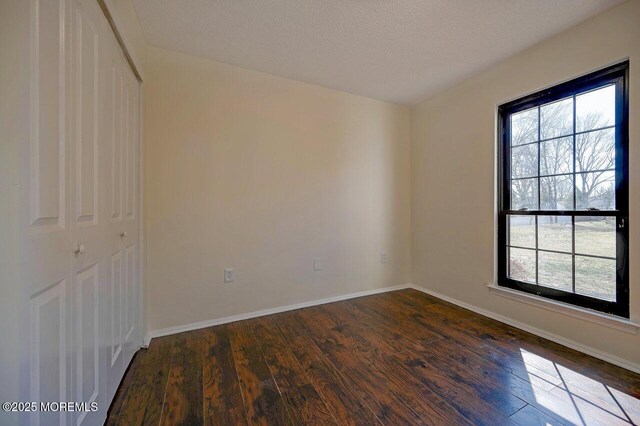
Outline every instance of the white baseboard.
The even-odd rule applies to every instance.
[[[170,335],[229,323],[293,310],[334,302],[397,290],[411,288],[415,287],[410,284],[396,285],[398,286],[385,287],[321,299],[262,310],[203,321],[172,327],[149,331],[145,337],[144,345],[148,346],[152,338]]]
[[[148,346],[152,338],[160,337],[229,323],[293,310],[370,295],[410,288],[417,290],[490,318],[531,333],[562,345],[579,351],[610,363],[640,374],[640,364],[632,362],[583,344],[523,323],[499,314],[486,310],[414,284],[404,284],[395,286],[380,288],[310,301],[225,317],[155,330],[148,332],[145,337],[144,346]]]
[[[640,364],[616,356],[583,344],[566,338],[537,328],[507,317],[478,307],[425,288],[411,284],[409,287],[422,292],[472,311],[482,315],[536,335],[570,348],[584,353],[626,369],[640,374]]]

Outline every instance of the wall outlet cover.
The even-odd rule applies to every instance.
[[[231,268],[225,268],[224,271],[224,283],[230,283],[234,281],[234,270]]]

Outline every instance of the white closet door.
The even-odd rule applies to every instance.
[[[23,349],[29,365],[22,372],[28,387],[24,400],[48,402],[70,401],[99,404],[96,412],[56,412],[25,414],[27,423],[38,425],[102,425],[111,400],[129,362],[141,343],[139,328],[138,184],[139,180],[139,86],[96,0],[30,0],[30,140],[24,151],[24,185],[20,186],[24,214],[20,269],[27,305],[23,317],[28,324],[29,336]]]

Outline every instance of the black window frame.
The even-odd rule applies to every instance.
[[[622,317],[629,318],[629,156],[629,62],[628,60],[504,104],[498,107],[498,210],[498,285],[574,305]],[[539,210],[526,210],[511,210],[511,152],[510,117],[515,113],[569,97],[574,97],[574,122],[573,135],[575,151],[575,95],[613,83],[615,87],[615,210]],[[575,234],[575,216],[616,216],[616,301],[612,302],[516,280],[508,277],[508,215],[536,215],[571,216]],[[575,266],[575,251],[572,255]]]

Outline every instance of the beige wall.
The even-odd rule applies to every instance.
[[[147,49],[145,92],[145,135],[146,313],[148,330],[152,330],[410,282],[410,109],[161,49]],[[235,283],[222,284],[224,267],[235,268]],[[323,271],[313,272],[313,258],[322,258]],[[380,252],[388,252],[388,263],[380,263]]]
[[[412,111],[412,223],[413,283],[443,294],[636,363],[640,363],[640,337],[565,316],[490,294],[486,286],[494,280],[495,192],[496,185],[494,175],[496,113],[497,105],[629,57],[631,62],[630,85],[630,166],[631,188],[630,197],[631,303],[632,319],[640,321],[640,26],[640,1],[634,0],[613,9],[513,57],[483,73],[416,106]]]

